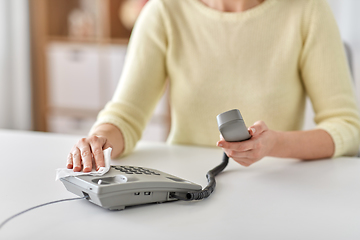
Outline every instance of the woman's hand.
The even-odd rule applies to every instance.
[[[263,121],[258,121],[248,128],[249,133],[252,137],[248,140],[240,142],[228,142],[224,140],[221,135],[220,141],[217,142],[217,146],[222,147],[227,156],[233,159],[240,164],[247,167],[261,159],[266,156],[270,156],[272,151],[276,144],[278,140],[278,136],[277,132],[269,129]]]
[[[97,136],[93,135],[86,138],[80,139],[74,146],[68,156],[67,161],[67,169],[73,169],[74,172],[80,172],[83,168],[83,172],[89,172],[92,170],[93,158],[95,163],[96,169],[97,171],[101,167],[105,167],[103,151],[109,147],[112,147],[107,138],[102,136]]]
[[[72,169],[76,172],[83,170],[83,172],[90,172],[92,169],[93,162],[95,163],[96,171],[100,168],[105,166],[103,151],[109,147],[112,147],[111,157],[114,158],[120,155],[124,150],[124,141],[122,133],[116,126],[108,123],[104,123],[96,127],[92,133],[92,135],[86,138],[83,138],[78,141],[71,150],[67,160],[67,168]]]

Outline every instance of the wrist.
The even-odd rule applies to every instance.
[[[118,156],[123,153],[124,149],[124,140],[123,135],[119,128],[112,124],[108,123],[103,123],[105,124],[98,125],[90,134],[91,136],[104,137],[110,144],[113,148],[112,154],[112,158],[114,158]]]
[[[280,157],[281,150],[282,148],[282,144],[284,137],[284,132],[279,131],[275,131],[271,130],[273,135],[273,146],[271,150],[269,155],[273,157]]]
[[[114,131],[114,128],[116,128],[114,125],[106,123],[102,124],[101,124],[97,126],[91,131],[90,135],[93,136],[93,135],[98,136],[105,136],[109,134],[113,131]]]

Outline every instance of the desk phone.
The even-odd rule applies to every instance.
[[[198,191],[203,188],[199,185],[184,179],[156,170],[148,168],[132,166],[111,166],[110,170],[102,176],[73,176],[60,179],[69,191],[81,197],[86,196],[89,201],[97,205],[110,210],[121,210],[128,206],[150,203],[163,202],[177,200],[177,198],[172,197],[170,193],[186,193],[190,191]]]
[[[61,180],[67,189],[80,197],[84,197],[91,202],[105,208],[112,210],[121,210],[128,206],[150,203],[171,201],[178,200],[199,200],[209,197],[216,187],[215,176],[223,170],[228,164],[228,157],[224,152],[222,163],[211,170],[207,174],[208,185],[204,189],[199,185],[186,180],[154,169],[131,166],[111,166],[110,170],[102,176],[73,176],[62,178]],[[238,109],[234,109],[218,115],[217,119],[219,130],[226,141],[244,141],[251,138],[246,127],[243,119]]]
[[[209,171],[206,175],[209,184],[202,190],[202,186],[184,179],[153,169],[143,167],[127,166],[110,166],[110,169],[102,176],[81,175],[75,176],[69,176],[60,178],[67,190],[79,196],[79,198],[64,199],[50,202],[32,207],[14,215],[0,223],[0,229],[13,218],[31,210],[51,204],[67,201],[85,199],[101,207],[111,210],[121,210],[128,206],[159,202],[158,203],[177,200],[183,200],[187,201],[204,199],[210,196],[214,190],[216,185],[215,177],[227,166],[229,158],[224,152],[222,163]],[[222,135],[226,141],[245,141],[251,137],[247,130],[245,123],[238,109],[233,109],[217,116],[218,128]]]

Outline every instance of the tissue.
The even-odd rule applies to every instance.
[[[93,164],[93,168],[91,172],[74,172],[73,169],[61,168],[57,169],[56,172],[56,181],[60,179],[60,178],[64,178],[70,176],[90,175],[95,176],[101,176],[108,172],[110,169],[111,154],[112,148],[108,148],[104,150],[103,150],[105,165],[105,167],[100,167],[98,171],[96,171],[94,162]]]

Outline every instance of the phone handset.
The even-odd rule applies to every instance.
[[[236,142],[243,141],[247,140],[251,138],[240,112],[237,108],[229,111],[222,113],[217,116],[217,121],[219,130],[226,141],[231,142]],[[182,200],[200,200],[209,197],[214,190],[216,185],[215,176],[225,169],[228,163],[229,158],[224,152],[223,156],[222,163],[208,172],[206,176],[208,181],[208,185],[202,190],[198,191],[194,191],[186,193],[174,193],[170,196]]]
[[[235,109],[222,113],[217,116],[218,127],[224,139],[228,142],[237,142],[247,140],[251,138],[251,136],[248,131],[244,121],[239,110],[238,109]]]

